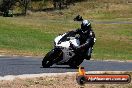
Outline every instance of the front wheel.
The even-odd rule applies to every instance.
[[[47,68],[53,65],[54,64],[53,60],[54,62],[54,57],[53,57],[55,53],[52,49],[51,51],[47,53],[45,57],[43,58],[42,65],[44,68]]]

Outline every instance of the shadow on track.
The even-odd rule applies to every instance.
[[[79,69],[77,68],[73,68],[66,66],[53,66],[48,68],[55,69],[55,68],[58,69]],[[44,67],[39,67],[42,68]]]

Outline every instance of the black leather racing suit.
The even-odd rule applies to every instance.
[[[77,34],[79,34],[79,36],[80,46],[76,47],[76,48],[78,51],[83,53],[84,55],[84,53],[87,54],[87,56],[91,57],[92,50],[92,48],[94,44],[95,33],[94,33],[92,29],[89,29],[84,32],[82,29],[78,29],[74,32]],[[89,50],[90,48],[91,50]],[[88,54],[89,54],[90,55],[88,55]]]

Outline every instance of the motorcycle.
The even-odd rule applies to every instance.
[[[43,58],[42,62],[42,66],[45,68],[47,68],[53,65],[53,64],[60,65],[68,65],[72,68],[76,68],[83,62],[86,57],[88,61],[89,59],[90,61],[92,50],[92,48],[89,48],[88,53],[88,55],[85,54],[84,56],[84,53],[76,52],[77,51],[73,49],[73,46],[76,47],[80,45],[79,37],[80,36],[74,33],[76,32],[72,31],[68,31],[70,32],[67,32],[58,36],[54,39],[54,48],[46,54],[47,55]]]

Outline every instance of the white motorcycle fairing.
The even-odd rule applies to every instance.
[[[92,52],[89,53],[91,54],[88,53],[90,56],[86,56],[88,55],[84,53],[86,52],[82,53],[84,52],[77,52],[75,48],[74,49],[74,45],[76,47],[80,46],[80,40],[79,42],[80,36],[80,35],[75,33],[74,31],[70,31],[68,32],[58,36],[54,39],[54,48],[46,54],[42,62],[42,66],[47,68],[48,67],[52,66],[53,64],[62,65],[68,65],[73,68],[77,68],[83,61],[83,60],[87,58],[87,60],[90,60],[91,57],[90,57]],[[89,49],[89,51],[91,50],[93,49]]]
[[[61,61],[59,63],[69,62],[67,61],[75,55],[75,54],[72,49],[71,51],[70,48],[70,43],[71,43],[75,46],[79,46],[80,44],[80,43],[79,39],[78,39],[74,37],[69,37],[68,36],[69,40],[65,41],[59,43],[59,41],[68,33],[64,33],[64,34],[58,36],[54,39],[54,43],[55,45],[53,46],[57,47],[59,47],[57,46],[64,48],[62,49],[63,53],[63,57]]]
[[[62,37],[63,37],[68,33],[64,33],[64,34],[57,36],[54,40],[55,46],[60,46],[64,48],[69,48],[70,47],[70,43],[71,43],[75,46],[79,46],[80,45],[80,41],[74,37],[68,37],[71,39],[68,41],[61,42],[59,45],[58,43]]]

